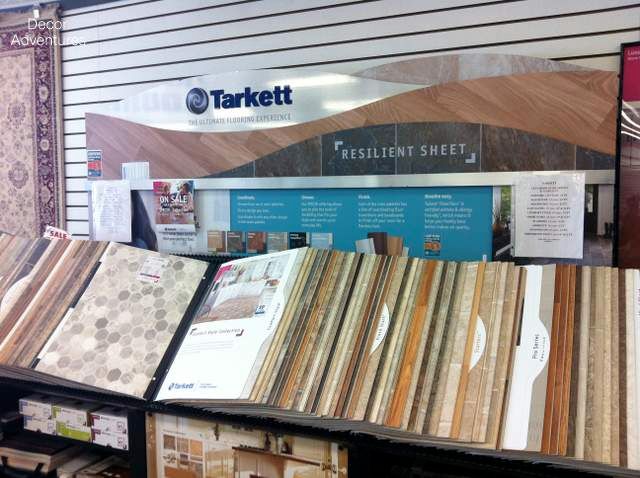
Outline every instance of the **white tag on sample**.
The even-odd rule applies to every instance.
[[[141,267],[138,272],[137,278],[139,281],[151,283],[159,283],[163,273],[169,262],[169,258],[151,256],[147,258]]]

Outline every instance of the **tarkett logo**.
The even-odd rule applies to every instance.
[[[187,93],[186,100],[187,109],[194,114],[202,114],[208,109],[211,97],[213,109],[231,109],[245,107],[268,107],[274,105],[289,105],[293,104],[293,89],[288,85],[277,85],[273,89],[259,90],[254,91],[251,87],[245,87],[243,91],[234,93],[227,93],[224,89],[210,90],[208,94],[204,89],[197,87],[193,88]]]
[[[194,383],[177,383],[173,382],[169,385],[168,390],[172,390],[174,389],[178,390],[185,389],[193,389],[195,385]]]

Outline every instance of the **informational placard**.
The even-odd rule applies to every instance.
[[[98,241],[131,242],[131,191],[129,181],[122,180],[114,181],[96,181],[91,183],[92,239]]]
[[[583,259],[585,185],[584,172],[576,173],[545,175],[534,174],[522,176],[516,185],[515,200],[515,256],[521,257],[565,258]]]
[[[253,190],[231,191],[231,230],[250,232],[309,232],[313,244],[314,233],[332,233],[332,248],[353,251],[360,242],[371,237],[376,246],[386,243],[390,249],[382,253],[392,253],[392,249],[399,251],[398,256],[407,247],[409,256],[448,260],[481,260],[490,256],[492,247],[491,213],[492,209],[492,189],[488,187],[439,187],[427,188],[331,189]]]

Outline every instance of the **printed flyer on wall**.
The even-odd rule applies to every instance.
[[[302,248],[264,256],[258,256],[232,261],[223,265],[218,271],[207,297],[198,310],[158,394],[157,400],[174,399],[207,399],[211,400],[244,399],[248,397],[283,311],[307,248]],[[213,367],[212,364],[226,364],[230,366]]]
[[[153,186],[156,210],[156,230],[159,232],[195,232],[194,182],[190,180],[188,181],[181,180],[179,181],[154,181]]]

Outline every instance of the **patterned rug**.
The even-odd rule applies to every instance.
[[[27,19],[31,14],[6,14],[0,17],[0,230],[29,237],[40,236],[47,225],[59,226],[64,224],[64,166],[62,158],[59,81],[59,33],[50,29],[28,29]],[[51,8],[42,11],[41,20],[55,15],[55,10]]]

